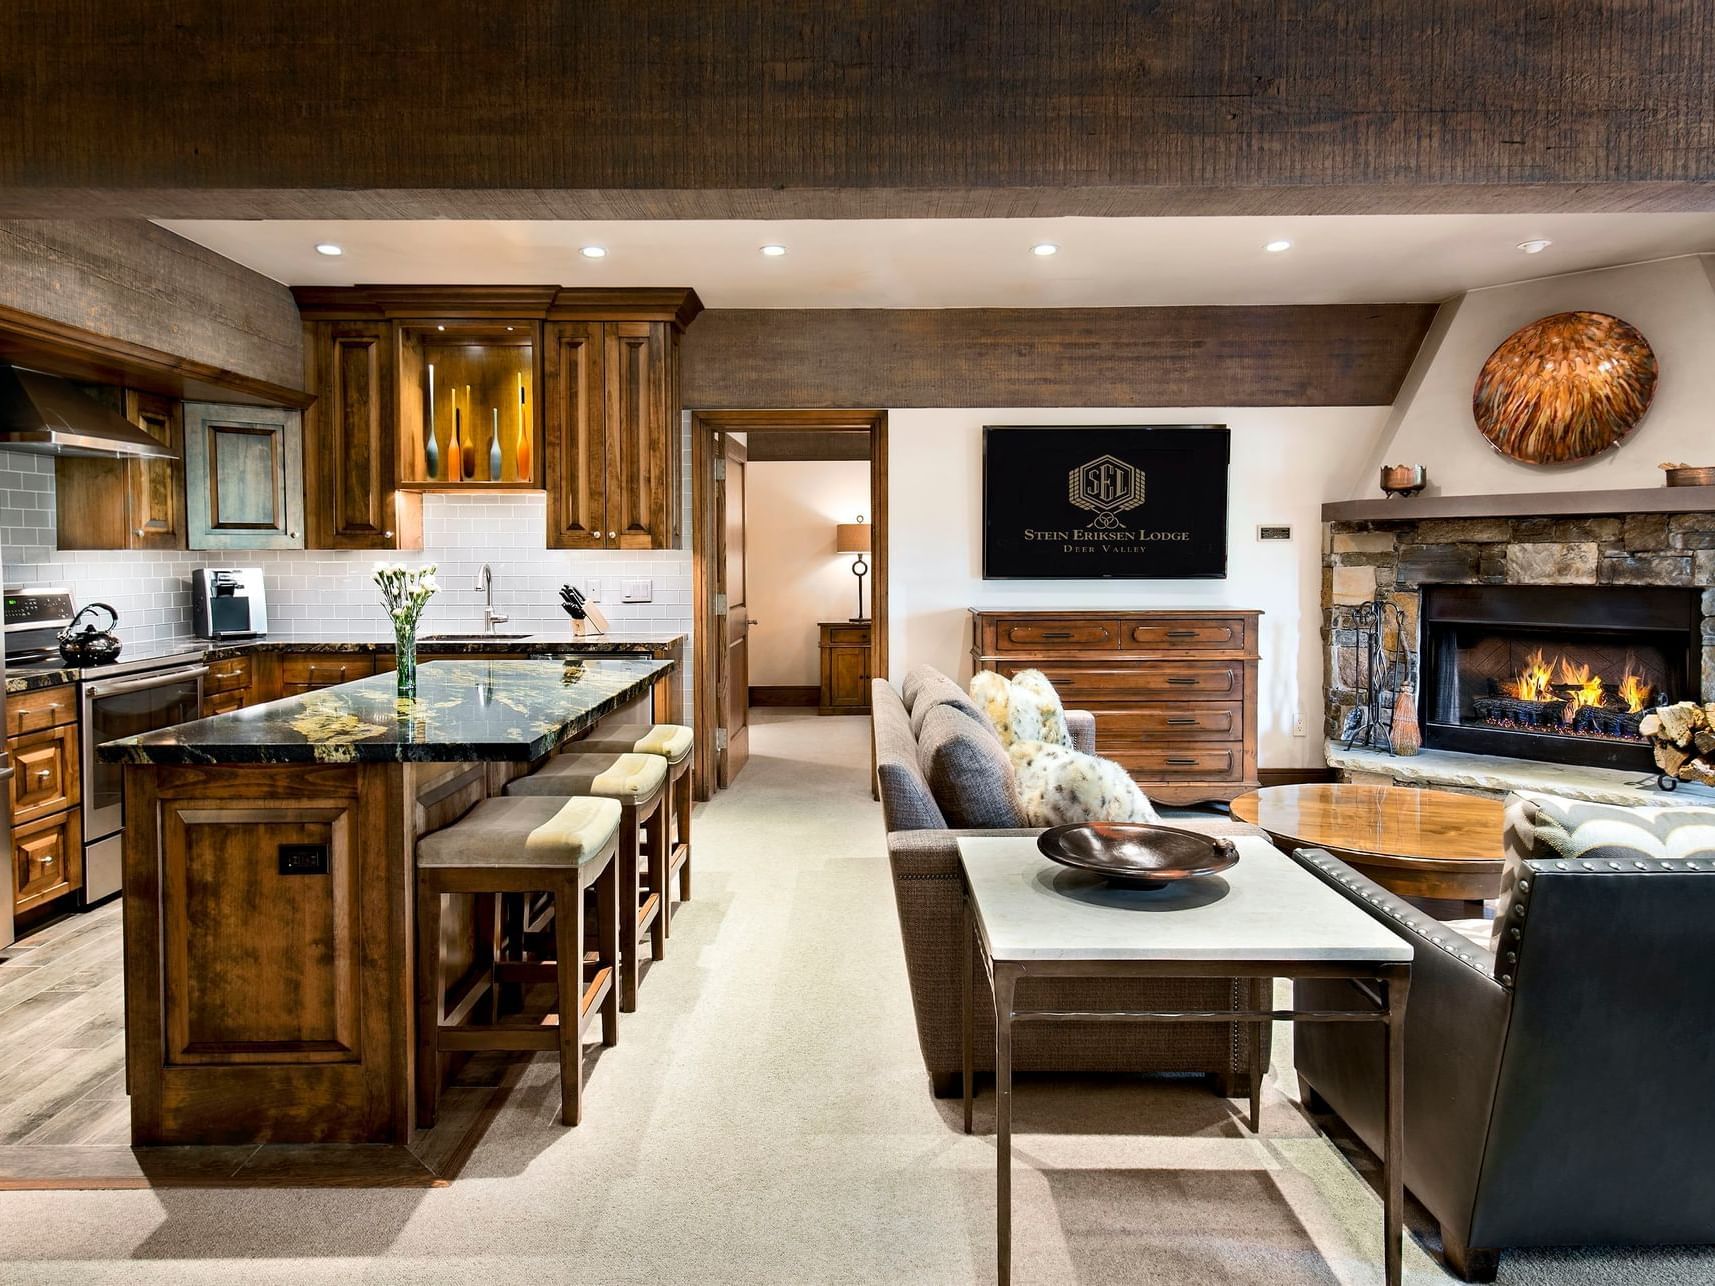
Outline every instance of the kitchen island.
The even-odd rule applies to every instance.
[[[405,1143],[413,1128],[413,875],[416,838],[450,823],[565,742],[640,699],[665,708],[673,662],[639,659],[429,661],[419,667],[417,697],[400,701],[391,672],[104,745],[102,759],[125,764],[125,946],[127,1051],[133,1144]],[[444,988],[454,985],[473,959],[477,929],[467,899],[443,917]]]

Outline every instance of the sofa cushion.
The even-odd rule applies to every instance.
[[[919,665],[912,668],[905,676],[900,685],[899,694],[908,713],[914,710],[918,695],[924,684],[935,678],[948,678],[945,674],[934,667],[927,665]]]
[[[946,821],[935,802],[918,762],[916,741],[911,732],[905,708],[898,694],[886,679],[872,680],[872,724],[875,746],[878,793],[883,807],[884,825],[889,833],[918,830],[937,830],[946,827]]]
[[[1513,914],[1516,887],[1528,861],[1583,859],[1628,864],[1639,859],[1700,858],[1715,860],[1715,808],[1692,806],[1627,806],[1592,803],[1532,792],[1518,792],[1507,797],[1504,827],[1505,862],[1492,939],[1498,956],[1503,932]]]
[[[923,724],[930,710],[940,705],[950,705],[962,711],[978,722],[993,735],[992,725],[978,702],[961,688],[954,680],[939,672],[932,672],[922,678],[916,690],[915,700],[910,709],[910,725],[914,736],[921,736]]]
[[[989,728],[956,706],[938,703],[927,711],[918,741],[918,761],[937,805],[950,826],[986,829],[1018,827],[1024,824],[1012,767],[1004,748]]]
[[[1079,822],[1106,821],[1156,822],[1160,819],[1149,800],[1122,766],[1110,760],[1037,741],[1015,741],[1009,751],[1016,776],[1019,797],[1027,825],[1045,827]]]
[[[1003,744],[1009,746],[1019,741],[1040,742],[1070,749],[1072,743],[1061,702],[1050,681],[1037,670],[1025,670],[1010,679],[993,671],[982,671],[973,676],[971,690]]]

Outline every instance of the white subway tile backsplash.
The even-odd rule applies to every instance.
[[[190,573],[198,566],[255,565],[263,568],[269,596],[271,634],[285,637],[333,634],[378,639],[391,634],[370,579],[377,554],[339,551],[153,552],[58,551],[55,547],[53,462],[50,458],[0,452],[0,553],[6,585],[68,584],[80,603],[106,602],[122,616],[121,636],[141,643],[191,632]],[[441,591],[426,608],[424,633],[481,629],[484,595],[474,587],[483,562],[493,568],[495,608],[510,617],[505,631],[568,636],[570,623],[559,607],[558,586],[601,578],[607,591],[599,605],[614,629],[692,631],[690,549],[651,552],[548,550],[545,545],[545,495],[535,492],[499,497],[435,493],[424,497],[424,549],[386,558],[413,565],[436,562]],[[624,578],[654,578],[654,602],[627,604],[619,600]],[[680,680],[688,711],[691,676],[688,647]],[[688,415],[683,465],[689,478]],[[688,483],[683,524],[690,530]]]

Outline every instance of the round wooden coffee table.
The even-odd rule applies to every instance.
[[[1346,784],[1310,784],[1264,788],[1232,800],[1232,816],[1260,827],[1282,848],[1313,847],[1326,849],[1386,889],[1412,901],[1440,920],[1480,916],[1484,899],[1498,897],[1503,866],[1503,804],[1495,798],[1408,787]]]

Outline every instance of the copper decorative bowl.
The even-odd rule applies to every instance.
[[[1037,838],[1038,849],[1051,860],[1071,868],[1102,876],[1111,884],[1129,888],[1158,889],[1178,880],[1215,874],[1235,866],[1240,856],[1232,841],[1183,829],[1148,823],[1095,822],[1063,825],[1046,830]]]
[[[1407,496],[1416,494],[1424,489],[1427,481],[1426,468],[1422,465],[1383,465],[1380,470],[1379,488],[1388,496]]]
[[[1665,485],[1670,487],[1715,485],[1715,467],[1680,464],[1661,464],[1665,477]]]

